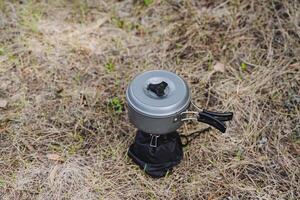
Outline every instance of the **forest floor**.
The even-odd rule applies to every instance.
[[[245,199],[273,200],[278,199],[300,199],[300,2],[296,0],[223,0],[219,1],[207,0],[61,0],[0,0],[0,199],[47,199],[51,200],[66,199],[220,199],[224,200]],[[224,135],[215,130],[200,136],[184,149],[184,160],[170,173],[162,179],[151,179],[128,158],[127,151],[135,136],[135,128],[128,121],[124,90],[135,75],[150,69],[164,69],[172,71],[186,79],[190,86],[193,100],[199,107],[211,110],[234,112],[234,119],[228,125],[228,130]],[[179,130],[183,135],[206,127],[202,124],[188,122]]]

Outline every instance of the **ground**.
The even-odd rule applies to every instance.
[[[219,1],[207,0],[52,0],[0,0],[0,199],[78,199],[82,200],[93,199],[270,199],[300,199],[300,55],[300,2],[296,0],[223,0]],[[184,160],[170,173],[162,179],[151,179],[129,159],[126,153],[134,138],[135,128],[128,122],[125,92],[127,85],[136,74],[150,69],[166,69],[177,73],[187,80],[190,86],[193,100],[199,107],[211,110],[234,112],[234,120],[229,123],[227,133],[221,134],[215,130],[200,136],[184,149]],[[206,126],[189,121],[180,130],[181,134],[187,134]]]

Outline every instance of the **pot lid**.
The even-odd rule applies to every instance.
[[[186,82],[179,76],[174,73],[168,71],[162,70],[155,70],[151,71],[147,71],[135,77],[128,87],[126,93],[126,97],[128,105],[141,114],[153,117],[160,118],[167,117],[176,114],[185,110],[189,106],[190,100],[190,94],[188,86]]]

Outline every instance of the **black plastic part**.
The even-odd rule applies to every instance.
[[[165,95],[165,92],[164,92],[166,88],[168,85],[165,81],[161,81],[163,82],[156,84],[152,84],[150,83],[147,88],[149,90],[155,93],[157,96],[161,97]]]
[[[128,156],[143,170],[150,176],[155,178],[164,177],[168,172],[172,171],[173,167],[179,164],[183,157],[183,152],[181,140],[178,132],[174,132],[157,137],[157,147],[150,146],[152,135],[138,130],[134,142],[130,147],[128,152]]]
[[[233,116],[233,113],[231,112],[222,112],[224,113],[219,112],[215,112],[204,110],[203,109],[203,113],[209,114],[211,116],[220,121],[228,121],[232,120]]]
[[[200,112],[198,115],[197,121],[202,122],[210,125],[217,129],[223,133],[225,133],[226,129],[226,125],[221,121],[210,115],[204,112]]]

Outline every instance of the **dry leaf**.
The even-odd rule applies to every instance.
[[[217,62],[213,67],[214,71],[216,71],[223,72],[224,74],[225,70],[225,65],[219,62]]]
[[[4,99],[0,99],[0,108],[4,108],[8,105],[8,101]]]
[[[47,154],[47,158],[50,160],[58,161],[63,162],[64,160],[60,155],[56,154]]]

